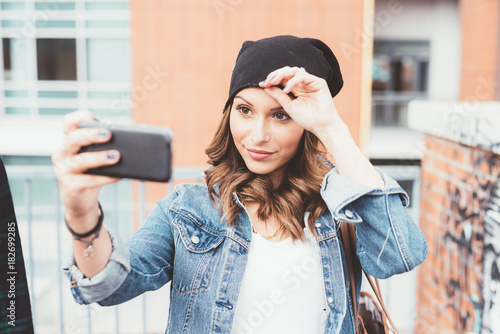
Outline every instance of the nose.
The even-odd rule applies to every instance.
[[[269,141],[271,138],[271,131],[270,126],[266,120],[262,118],[259,118],[255,123],[252,129],[251,136],[252,139],[255,144],[263,143]]]

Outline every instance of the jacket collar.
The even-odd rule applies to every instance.
[[[170,209],[192,220],[204,230],[209,233],[216,235],[225,235],[232,238],[246,248],[249,249],[252,232],[250,218],[246,209],[241,202],[236,193],[233,193],[234,200],[241,209],[237,217],[235,226],[229,226],[226,221],[221,219],[220,213],[209,199],[207,186],[202,184],[189,184],[176,187],[176,191],[179,196],[172,204]],[[317,242],[327,239],[336,234],[338,226],[333,219],[330,212],[326,210],[317,220],[314,226],[316,233],[316,238]],[[220,203],[217,198],[216,199],[217,203]]]

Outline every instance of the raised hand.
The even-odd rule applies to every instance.
[[[320,137],[322,133],[330,131],[338,125],[344,125],[336,109],[326,81],[323,79],[306,72],[304,68],[292,67],[284,67],[270,73],[265,81],[260,83],[260,87],[264,89],[268,94],[278,101],[297,124]],[[289,97],[288,93],[292,93],[296,98]],[[285,88],[276,87],[279,85]]]
[[[98,208],[97,199],[102,186],[108,184],[119,181],[120,179],[102,176],[91,175],[83,174],[84,171],[90,168],[106,165],[110,165],[119,161],[119,152],[115,151],[107,151],[90,153],[78,153],[81,147],[89,144],[107,142],[111,137],[110,133],[107,129],[93,128],[78,129],[78,124],[83,121],[89,121],[94,120],[93,114],[88,111],[76,111],[65,116],[64,121],[64,130],[66,134],[63,147],[52,154],[52,160],[59,183],[62,201],[66,210],[66,217],[82,218],[92,211],[92,217],[96,216],[98,212]],[[80,226],[72,226],[77,233]],[[81,226],[81,230],[85,230],[86,226]],[[93,219],[89,219],[94,223]]]
[[[332,157],[339,173],[368,186],[376,188],[384,188],[384,182],[380,176],[356,144],[348,128],[339,115],[336,109],[326,81],[323,79],[308,73],[303,68],[293,67],[283,67],[272,72],[268,75],[266,80],[260,83],[260,87],[264,89],[268,94],[278,101],[293,120],[300,126],[318,137]],[[289,97],[289,93],[293,94],[296,98]],[[283,90],[276,86],[284,86]]]

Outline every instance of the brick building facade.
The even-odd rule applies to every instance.
[[[410,127],[426,133],[425,154],[422,160],[422,177],[420,225],[426,235],[429,246],[428,258],[419,269],[417,281],[417,313],[415,317],[415,329],[417,333],[500,333],[500,120],[500,102],[487,102],[497,100],[500,96],[500,1],[461,0],[460,4],[462,31],[462,63],[460,89],[460,102],[446,103],[415,101],[410,106]]]
[[[432,123],[432,128],[414,121],[414,126],[428,133],[425,144],[426,153],[422,161],[422,176],[420,225],[426,235],[429,247],[428,257],[418,271],[417,286],[417,312],[415,328],[417,333],[497,333],[500,328],[500,278],[499,274],[500,242],[500,131],[494,133],[494,129],[500,129],[500,103],[479,104],[473,114],[458,118],[451,122]],[[432,109],[432,101],[412,106],[412,114],[423,116],[430,112],[444,120],[447,113],[465,104],[441,106],[441,112]]]

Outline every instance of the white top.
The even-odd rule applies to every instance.
[[[274,334],[278,333],[297,334],[309,333],[313,334],[324,333],[324,328],[328,313],[321,261],[318,245],[310,231],[306,227],[306,242],[297,241],[294,245],[290,237],[282,241],[276,242],[267,240],[258,234],[252,233],[251,246],[235,312],[232,334]]]

